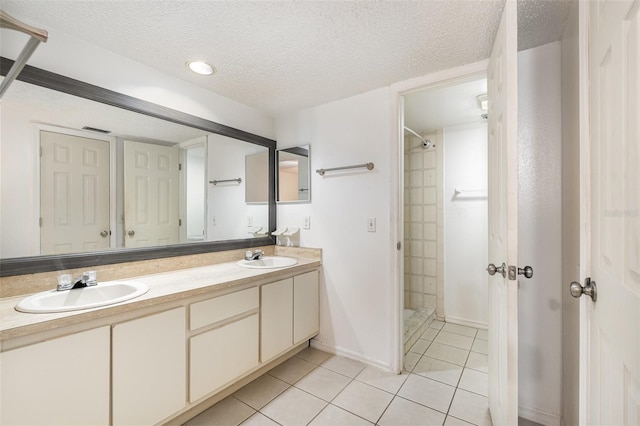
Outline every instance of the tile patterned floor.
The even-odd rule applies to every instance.
[[[258,426],[265,425],[380,425],[387,426],[410,425],[414,426],[431,425],[475,425],[480,426],[491,425],[488,409],[487,394],[487,336],[485,331],[457,325],[434,321],[405,356],[405,372],[399,375],[392,375],[356,361],[308,348],[191,420],[186,425]]]

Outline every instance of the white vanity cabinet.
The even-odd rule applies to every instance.
[[[294,283],[293,294],[294,298],[293,307],[293,344],[297,344],[314,336],[319,332],[319,271],[316,270],[300,275],[294,277]]]
[[[132,425],[155,424],[183,409],[186,403],[186,314],[184,306],[171,310],[114,325],[112,332],[112,425]],[[77,404],[70,398],[67,407],[73,407]]]
[[[259,335],[259,321],[258,317],[259,299],[258,287],[248,289],[217,297],[190,305],[190,329],[193,335],[189,340],[189,382],[190,386],[189,401],[193,403],[230,383],[258,365]]]
[[[94,329],[54,339],[7,351],[0,354],[0,425],[20,425],[24,424],[39,425],[109,425],[110,369],[110,327],[105,326]]]
[[[290,348],[293,344],[293,277],[283,280],[261,286],[261,362],[264,363]]]
[[[266,362],[289,349],[293,346],[316,335],[319,329],[319,298],[318,291],[319,271],[311,271],[311,272],[261,286],[262,299],[261,304],[261,362]]]

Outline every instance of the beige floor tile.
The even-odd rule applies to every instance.
[[[474,337],[469,337],[462,335],[449,332],[442,330],[437,336],[434,341],[439,343],[444,344],[466,350],[470,350],[472,346],[474,341]]]
[[[396,396],[391,403],[383,415],[378,424],[382,426],[402,426],[400,425],[415,426],[442,425],[445,418],[445,414],[439,412],[419,404]]]
[[[294,387],[291,387],[275,399],[262,409],[261,412],[268,417],[283,425],[306,425],[328,404],[320,399]]]
[[[362,370],[365,366],[363,363],[340,356],[334,355],[327,359],[321,366],[328,369],[352,378],[355,378]]]
[[[303,359],[306,361],[319,365],[332,356],[332,354],[310,347],[309,347],[295,355],[297,357]]]
[[[456,418],[449,415],[446,419],[444,425],[445,426],[474,426],[472,424]]]
[[[403,370],[407,372],[408,372],[412,371],[415,366],[420,359],[421,357],[420,355],[412,352],[408,352],[404,357],[404,361]]]
[[[459,325],[458,324],[446,323],[443,327],[442,331],[445,331],[470,337],[475,337],[477,333],[478,329],[471,327]]]
[[[476,336],[476,338],[482,339],[484,340],[488,340],[488,331],[486,330],[478,330],[478,332]]]
[[[423,356],[413,369],[413,373],[453,386],[457,386],[459,380],[463,370],[463,367],[433,358],[427,356]]]
[[[469,352],[469,351],[461,349],[446,345],[444,345],[434,342],[430,346],[427,350],[424,355],[461,366],[465,365]]]
[[[310,424],[310,426],[362,426],[373,425],[370,422],[349,412],[331,404],[330,403]]]
[[[459,383],[458,387],[465,390],[479,394],[484,396],[488,396],[488,375],[489,374],[465,368]]]
[[[492,426],[488,405],[488,398],[477,394],[460,389],[458,389],[455,395],[449,411],[449,415],[479,426]]]
[[[385,392],[381,390],[357,381],[352,381],[332,402],[332,404],[344,409],[369,421],[376,423],[393,398],[392,394]]]
[[[256,411],[232,396],[224,399],[202,413],[185,423],[185,426],[216,425],[220,425],[235,426],[240,424],[255,413]]]
[[[386,372],[374,367],[368,366],[356,378],[356,380],[383,390],[390,393],[395,394],[406,380],[409,374],[404,373],[399,375]]]
[[[257,412],[241,424],[241,426],[279,426],[279,424],[260,413]]]
[[[518,426],[542,426],[542,425],[533,421],[526,419],[522,417],[519,417],[518,420]]]
[[[475,340],[471,349],[471,351],[484,354],[488,354],[488,342],[485,340],[479,339],[475,339]]]
[[[441,412],[446,414],[454,394],[455,388],[451,386],[417,375],[411,375],[405,382],[397,395]]]
[[[432,328],[428,328],[420,337],[422,339],[430,341],[433,341],[438,333],[438,330]]]
[[[292,357],[283,363],[277,366],[267,373],[289,384],[293,384],[307,374],[316,367],[316,365],[296,357]]]
[[[418,339],[414,345],[408,350],[411,352],[416,353],[422,355],[427,349],[431,343],[431,341],[426,340],[422,339]]]
[[[329,402],[341,391],[347,386],[351,379],[345,376],[324,368],[316,368],[295,384],[296,387],[322,399]]]
[[[259,410],[277,396],[287,389],[290,385],[268,374],[264,374],[234,393],[233,395],[238,399],[253,408]]]
[[[481,372],[488,373],[488,355],[483,354],[474,352],[470,352],[466,365],[466,367]]]
[[[436,320],[435,320],[430,324],[429,328],[436,329],[434,330],[438,330],[442,329],[445,324],[444,322]]]

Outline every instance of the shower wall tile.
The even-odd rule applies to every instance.
[[[436,206],[430,205],[422,207],[424,208],[424,213],[423,217],[425,222],[436,222],[437,218],[436,213]]]
[[[437,201],[436,188],[434,187],[427,187],[423,190],[424,194],[423,199],[425,204],[430,205],[436,205]]]
[[[424,161],[423,165],[425,169],[435,169],[436,167],[436,151],[434,150],[425,150],[423,153]]]
[[[436,168],[439,154],[435,149],[424,150],[420,141],[412,136],[405,136],[405,167],[404,174],[405,198],[404,202],[405,212],[405,294],[405,306],[414,309],[425,307],[431,307],[436,308],[437,302],[438,279],[437,275],[439,255],[438,245],[443,238],[439,242],[437,233],[439,200],[441,199],[442,173]],[[442,132],[437,132],[426,136],[438,146],[441,146]]]

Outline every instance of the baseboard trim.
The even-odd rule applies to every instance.
[[[374,359],[366,357],[359,353],[354,352],[340,347],[330,346],[316,339],[310,339],[310,346],[319,350],[352,359],[388,372],[392,372],[391,366],[387,363]]]
[[[446,316],[445,321],[449,323],[466,326],[480,329],[487,330],[488,328],[488,324],[483,322],[464,319],[462,318],[450,316]]]
[[[561,416],[553,414],[540,410],[533,408],[518,406],[519,416],[530,421],[546,426],[561,426],[562,422]]]

